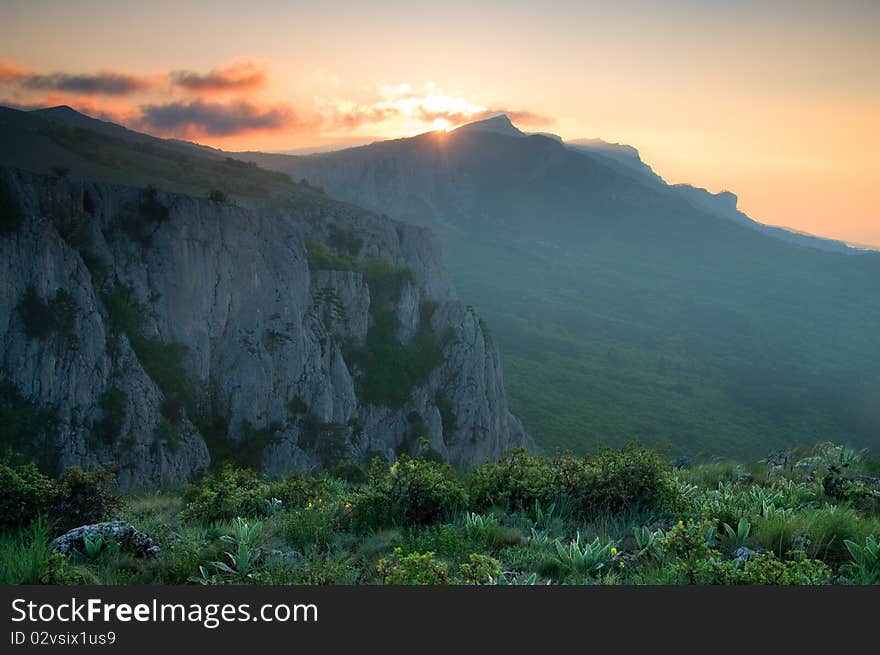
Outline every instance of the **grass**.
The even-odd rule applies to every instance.
[[[436,514],[429,521],[404,519],[388,525],[381,517],[371,522],[360,515],[365,500],[374,503],[377,488],[371,482],[351,483],[322,474],[274,481],[248,474],[201,482],[202,494],[221,485],[247,485],[247,500],[232,518],[205,517],[188,510],[188,499],[173,491],[125,497],[113,518],[127,520],[160,543],[165,554],[159,559],[141,559],[110,543],[91,556],[79,552],[66,559],[46,550],[54,530],[44,519],[0,533],[0,579],[3,583],[178,584],[356,584],[411,583],[491,584],[499,579],[558,584],[752,584],[849,583],[872,579],[873,571],[855,570],[849,542],[863,546],[880,534],[880,507],[857,508],[844,499],[828,496],[810,474],[794,468],[765,474],[759,482],[731,481],[739,466],[706,462],[681,471],[665,471],[680,491],[672,504],[645,509],[645,505],[581,515],[562,494],[556,503],[497,505],[478,513],[471,508]],[[731,556],[732,542],[723,529],[722,515],[739,516],[741,523],[735,545],[766,553],[747,567]],[[407,460],[411,476],[443,471],[437,464],[423,460]],[[377,464],[370,475],[395,480],[394,470]],[[870,468],[870,460],[860,458],[851,465],[853,476]],[[457,473],[459,482],[469,488],[472,474]],[[279,494],[286,500],[268,502]]]

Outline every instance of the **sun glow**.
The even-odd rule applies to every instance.
[[[433,131],[441,131],[448,132],[452,127],[451,122],[446,119],[442,118],[435,118],[432,124]]]

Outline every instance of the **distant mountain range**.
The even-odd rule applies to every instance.
[[[457,129],[306,156],[260,153],[227,153],[179,141],[157,139],[85,117],[65,108],[27,113],[0,109],[0,162],[45,173],[62,166],[73,176],[146,185],[197,195],[219,188],[246,206],[270,205],[298,189],[321,187],[332,196],[405,221],[431,227],[444,241],[449,269],[462,299],[478,307],[501,351],[511,407],[540,445],[585,450],[600,444],[619,445],[634,437],[672,451],[749,455],[773,447],[831,439],[880,448],[880,255],[838,242],[760,224],[737,210],[736,195],[664,183],[631,147],[591,139],[565,143],[553,135],[525,134],[502,115]]]
[[[503,115],[446,133],[436,132],[301,158],[241,152],[238,156],[324,187],[329,194],[436,230],[444,238],[449,266],[461,295],[482,310],[500,343],[512,406],[539,443],[576,448],[602,443],[619,444],[633,437],[678,450],[702,449],[740,454],[795,442],[832,438],[877,446],[880,432],[880,286],[880,253],[759,223],[738,210],[735,194],[667,184],[630,147],[591,139],[565,143],[556,136],[521,132]]]

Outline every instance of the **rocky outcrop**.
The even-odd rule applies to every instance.
[[[123,489],[178,486],[209,465],[216,439],[247,452],[272,473],[327,464],[327,459],[418,450],[421,436],[444,458],[459,464],[474,463],[531,442],[506,406],[498,355],[474,314],[456,300],[434,235],[428,230],[390,220],[311,192],[292,200],[288,208],[257,211],[191,197],[111,185],[39,176],[12,169],[0,169],[0,179],[24,219],[17,230],[0,238],[0,350],[4,375],[27,400],[56,412],[57,421],[49,439],[61,467],[115,461]],[[368,335],[376,324],[379,302],[396,319],[396,338],[403,348],[430,341],[440,346],[443,357],[431,371],[389,405],[363,402],[363,389],[372,382],[351,355],[372,347]],[[372,291],[366,262],[380,262],[402,281],[390,299]],[[326,248],[327,261],[310,267],[307,243]]]
[[[130,523],[123,521],[109,521],[77,527],[67,532],[51,542],[50,549],[57,550],[63,554],[69,555],[75,552],[86,553],[86,539],[100,547],[112,541],[125,551],[129,552],[139,557],[159,557],[162,553],[161,547],[150,537],[134,528]]]

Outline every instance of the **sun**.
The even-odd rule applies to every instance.
[[[442,131],[447,132],[451,129],[452,125],[447,119],[443,118],[437,118],[433,120],[432,126],[434,131]]]

